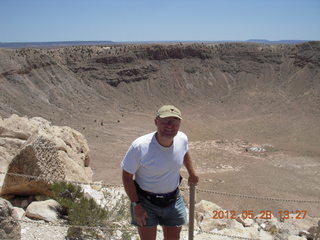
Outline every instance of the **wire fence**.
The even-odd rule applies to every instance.
[[[243,198],[248,199],[255,199],[271,201],[291,202],[300,203],[307,203],[316,204],[320,204],[320,200],[311,200],[293,199],[285,199],[269,197],[259,196],[246,195],[233,193],[223,192],[213,191],[215,190],[201,189],[197,188],[197,192],[201,192],[213,194],[226,196],[231,197]]]
[[[319,200],[315,199],[286,199],[269,197],[265,196],[261,196],[247,195],[235,193],[221,192],[208,189],[197,188],[196,191],[199,193],[206,193],[224,196],[240,198],[249,199],[254,199],[271,201],[290,202],[301,203],[320,204],[320,198]],[[107,184],[96,182],[83,182],[79,181],[63,180],[63,182],[81,185],[86,185],[103,187],[112,188],[117,188],[123,187],[123,184]],[[1,171],[0,170],[0,174],[11,176],[26,178],[31,179],[37,181],[44,181],[52,183],[53,182],[57,182],[57,179],[48,178],[44,177],[34,176],[23,174],[12,173],[8,173]],[[183,190],[188,190],[188,188],[181,187],[180,189]]]
[[[254,199],[272,201],[290,202],[299,203],[320,204],[320,200],[312,199],[286,199],[276,198],[261,196],[256,196],[239,194],[235,193],[221,192],[208,189],[196,188],[196,193],[207,193],[212,194],[229,197],[248,199]],[[34,180],[35,181],[43,181],[52,183],[57,182],[63,182],[75,184],[80,185],[84,185],[97,186],[107,188],[123,188],[123,184],[106,184],[98,182],[87,182],[64,180],[59,180],[46,177],[35,176],[23,174],[13,173],[6,172],[0,171],[0,174],[8,176],[25,178]],[[85,229],[101,230],[110,231],[132,232],[136,232],[136,229],[132,227],[118,227],[114,228],[97,226],[93,227],[89,226],[71,225],[66,222],[59,223],[49,222],[45,222],[37,221],[36,224],[44,225],[48,226],[65,227],[67,228],[71,227]],[[221,233],[203,231],[198,229],[199,230],[195,230],[196,234],[201,234],[201,233],[233,239],[256,240],[255,238],[250,238],[225,234],[219,234]],[[34,223],[29,220],[18,219],[13,220],[17,222]],[[181,190],[189,191],[189,188],[181,188]],[[182,229],[182,231],[189,231],[186,229]],[[0,216],[0,220],[4,218]],[[320,218],[315,216],[313,218]]]

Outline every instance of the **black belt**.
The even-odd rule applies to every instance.
[[[154,193],[146,191],[140,188],[140,186],[134,180],[135,186],[136,184],[137,193],[139,194],[148,200],[152,203],[160,207],[164,207],[168,206],[174,202],[175,202],[179,193],[179,188],[177,187],[174,191],[167,193]]]
[[[145,195],[149,195],[157,198],[163,198],[175,196],[177,193],[178,189],[177,187],[174,191],[167,193],[154,193],[146,191],[145,191],[141,189],[144,193]]]

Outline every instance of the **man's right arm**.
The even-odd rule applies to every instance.
[[[135,202],[139,200],[137,194],[136,187],[133,180],[133,174],[130,173],[124,170],[122,172],[122,179],[125,190],[131,202]]]
[[[124,170],[123,169],[122,175],[122,179],[125,190],[131,202],[135,202],[139,201],[139,199],[137,193],[136,187],[133,180],[133,174],[130,173]],[[133,210],[134,212],[134,217],[136,222],[141,226],[142,226],[146,225],[146,221],[147,215],[146,211],[144,209],[141,204],[139,204],[135,206]]]

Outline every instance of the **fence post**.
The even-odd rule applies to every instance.
[[[192,240],[194,239],[194,215],[195,197],[195,186],[194,184],[190,184],[189,195],[189,238],[187,239]]]

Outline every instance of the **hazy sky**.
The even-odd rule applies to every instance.
[[[198,41],[263,39],[274,40],[320,40],[320,0],[113,0],[0,0],[0,42],[58,41],[99,40],[124,41],[156,41],[185,40]]]

